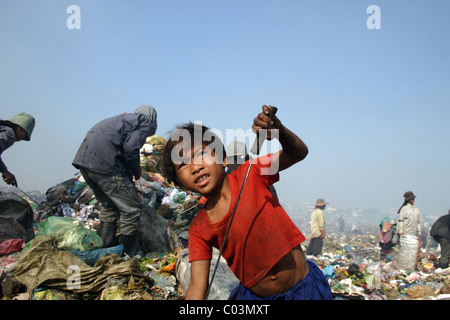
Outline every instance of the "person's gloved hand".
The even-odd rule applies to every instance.
[[[12,185],[17,187],[17,181],[14,175],[8,171],[4,171],[6,172],[2,172],[2,175],[3,179],[7,184]]]

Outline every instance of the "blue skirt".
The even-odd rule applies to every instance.
[[[332,296],[331,289],[326,278],[320,268],[312,261],[308,260],[309,270],[307,276],[299,281],[296,285],[286,292],[267,297],[261,297],[254,294],[247,288],[240,284],[232,291],[229,297],[229,300],[331,300]]]

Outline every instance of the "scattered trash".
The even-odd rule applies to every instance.
[[[386,259],[384,255],[380,253],[380,248],[376,235],[378,230],[374,229],[374,231],[350,236],[334,235],[328,235],[324,242],[323,253],[320,257],[306,256],[317,263],[327,278],[332,290],[333,299],[340,300],[400,300],[425,299],[434,300],[449,299],[446,295],[450,293],[450,289],[443,289],[450,284],[450,268],[444,269],[434,268],[439,254],[432,252],[424,252],[420,253],[417,260],[416,251],[414,254],[417,264],[408,269],[402,268],[397,260],[398,254],[398,248],[394,248],[393,260]]]
[[[190,271],[188,241],[188,231],[190,223],[199,210],[198,205],[201,195],[178,189],[166,182],[160,171],[160,156],[166,141],[157,135],[148,138],[141,152],[141,166],[144,171],[140,179],[134,182],[144,208],[140,218],[138,256],[131,258],[123,255],[123,245],[103,249],[101,239],[97,234],[101,204],[96,200],[92,191],[79,174],[48,189],[45,195],[28,192],[33,198],[27,200],[16,187],[2,188],[0,194],[0,299],[7,300],[175,300],[183,299],[190,282]],[[402,238],[404,246],[401,252],[386,228],[381,234],[378,226],[367,227],[345,224],[341,216],[336,215],[336,231],[327,232],[321,256],[306,256],[320,267],[329,282],[334,300],[450,300],[450,268],[442,269],[438,267],[439,249],[435,248],[417,250],[417,239]],[[210,272],[219,263],[209,300],[225,300],[239,283],[223,258],[217,262],[218,250],[213,250]],[[299,218],[298,222],[300,230],[309,230],[304,225],[305,219]],[[305,252],[308,239],[302,245]],[[42,203],[36,203],[36,199],[42,199]],[[405,245],[410,240],[412,246]]]
[[[208,298],[210,300],[227,300],[231,292],[239,283],[239,281],[228,266],[225,259],[222,256],[218,262],[219,250],[213,248],[213,256],[211,261],[210,278],[217,262],[219,264],[212,286]],[[177,278],[180,283],[181,288],[185,293],[189,285],[190,279],[189,251],[186,249],[180,252],[177,263]]]
[[[27,191],[26,198],[18,188],[11,187],[3,188],[0,196],[0,284],[5,280],[6,290],[0,290],[0,299],[51,300],[77,300],[81,299],[116,300],[161,300],[182,299],[184,294],[177,276],[178,253],[187,248],[187,232],[190,222],[198,211],[197,204],[202,196],[178,189],[166,182],[160,171],[160,156],[166,141],[158,135],[147,138],[147,146],[142,155],[149,159],[144,165],[141,161],[141,166],[146,167],[140,179],[134,183],[142,201],[143,210],[140,218],[138,255],[132,259],[123,255],[123,244],[104,249],[102,240],[97,234],[101,206],[81,175],[66,180],[48,189],[45,195]]]
[[[84,228],[80,221],[76,219],[65,217],[58,217],[54,216],[46,219],[40,224],[36,236],[43,235],[49,235],[54,236],[57,240],[59,249],[64,250],[70,250],[89,251],[101,248],[103,244],[103,241],[99,235],[95,232],[86,228]],[[34,239],[25,246],[24,250],[27,250],[33,243]]]
[[[22,239],[9,239],[0,243],[0,256],[9,254],[18,251],[22,250],[25,244],[24,240]]]

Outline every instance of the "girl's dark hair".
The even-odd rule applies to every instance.
[[[163,174],[169,183],[173,182],[177,187],[182,185],[177,176],[175,169],[176,165],[172,158],[172,151],[177,145],[183,141],[183,135],[177,134],[181,131],[188,134],[191,138],[191,147],[193,147],[195,142],[194,136],[194,132],[199,133],[201,132],[202,140],[201,140],[203,145],[207,145],[212,142],[219,143],[223,153],[224,160],[226,156],[225,148],[219,137],[215,134],[210,131],[210,128],[197,123],[189,122],[178,126],[171,132],[170,136],[167,140],[166,145],[162,154],[162,168]],[[204,134],[208,132],[208,136]]]
[[[405,200],[403,204],[398,210],[397,214],[399,214],[401,210],[404,206],[408,204],[408,200]]]

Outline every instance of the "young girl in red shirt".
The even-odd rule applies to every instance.
[[[230,299],[244,300],[273,299],[331,299],[331,291],[327,281],[321,270],[311,261],[307,261],[300,244],[306,239],[268,189],[270,185],[278,181],[279,172],[304,159],[309,151],[302,140],[284,126],[276,116],[269,118],[269,106],[263,105],[263,111],[254,119],[252,129],[256,134],[262,129],[267,129],[267,139],[272,139],[274,129],[278,129],[278,138],[283,149],[277,153],[257,158],[253,164],[247,162],[228,175],[225,173],[226,157],[223,145],[218,137],[210,132],[207,127],[189,123],[176,129],[168,140],[163,155],[163,167],[166,178],[181,188],[202,194],[202,208],[190,224],[189,231],[189,248],[191,267],[191,278],[185,299],[204,299],[208,286],[208,280],[213,246],[220,250],[249,165],[251,166],[222,254],[229,266],[240,282],[230,295]],[[200,132],[203,137],[199,140],[194,136]]]

